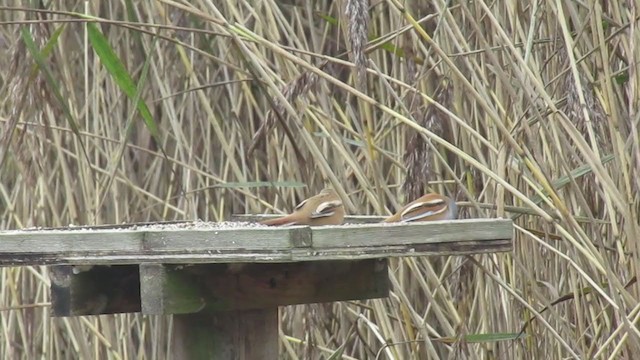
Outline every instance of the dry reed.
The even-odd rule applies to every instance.
[[[460,212],[466,217],[513,217],[517,226],[514,253],[463,258],[411,258],[398,262],[389,273],[393,288],[389,299],[314,305],[309,313],[292,306],[282,311],[282,357],[319,359],[344,345],[344,359],[469,358],[473,359],[632,358],[640,351],[640,292],[637,281],[640,249],[640,162],[637,61],[639,53],[638,8],[624,2],[526,1],[421,2],[307,1],[224,2],[163,0],[154,2],[50,2],[47,9],[0,8],[0,74],[0,229],[181,219],[223,220],[233,213],[259,213],[287,207],[330,182],[343,197],[350,213],[383,215],[407,200],[401,186],[413,197],[424,187],[451,194],[468,205]],[[48,358],[165,359],[171,322],[163,318],[128,315],[61,319],[49,317],[46,269],[27,267],[0,270],[0,357],[10,359]],[[99,54],[100,33],[124,68],[127,79],[116,79]],[[447,96],[438,96],[434,89],[446,78]],[[253,140],[260,139],[259,152],[247,154]]]

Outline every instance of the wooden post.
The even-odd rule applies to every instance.
[[[182,314],[173,316],[173,333],[171,347],[172,359],[181,359],[198,360],[202,359],[227,360],[278,359],[278,308],[272,308],[268,309],[244,310],[208,313]]]
[[[144,264],[140,266],[142,312],[148,314],[174,314],[173,321],[172,354],[174,359],[278,359],[278,305],[323,302],[342,300],[376,298],[388,296],[387,259],[366,259],[350,261],[305,262],[272,264],[204,264],[187,266],[158,264]]]

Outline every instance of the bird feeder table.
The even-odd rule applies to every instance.
[[[240,222],[219,223],[195,222],[174,222],[9,231],[0,231],[0,266],[50,265],[52,316],[79,316],[138,312],[156,315],[173,315],[172,359],[278,359],[278,306],[388,297],[387,258],[392,257],[435,255],[464,255],[512,251],[513,224],[509,219],[479,219],[401,224],[367,224],[382,219],[378,217],[346,217],[347,225],[315,227],[302,226],[268,227],[249,222],[266,218],[266,216],[235,216]]]

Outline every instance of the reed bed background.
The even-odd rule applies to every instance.
[[[639,223],[640,160],[637,63],[639,58],[638,4],[633,1],[361,1],[124,1],[116,2],[11,2],[15,7],[0,6],[0,225],[1,229],[184,219],[225,220],[230,214],[287,211],[300,200],[330,183],[344,198],[348,213],[385,215],[427,190],[449,194],[461,203],[460,217],[512,217],[516,224],[514,253],[468,257],[409,258],[393,262],[389,299],[289,307],[281,311],[282,358],[321,359],[333,354],[344,359],[467,358],[471,359],[632,358],[640,352]],[[45,267],[2,268],[0,295],[0,357],[7,359],[164,359],[171,321],[149,316],[125,315],[62,319],[49,317],[48,280]]]

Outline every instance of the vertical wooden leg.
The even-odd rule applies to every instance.
[[[172,359],[192,360],[211,359],[219,360],[264,359],[278,359],[278,308],[208,313],[179,314],[173,315]]]

